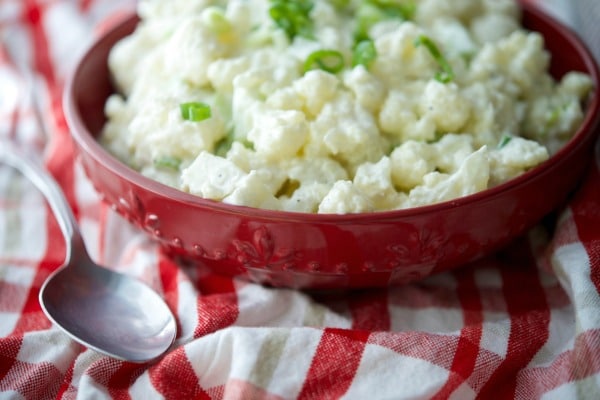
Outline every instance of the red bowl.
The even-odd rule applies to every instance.
[[[324,215],[273,211],[230,205],[201,198],[166,186],[143,176],[114,158],[96,140],[105,122],[104,103],[113,90],[107,64],[108,52],[116,42],[133,31],[138,21],[134,15],[99,38],[83,56],[67,82],[64,105],[66,117],[86,172],[96,189],[111,206],[162,244],[168,252],[186,261],[210,267],[219,273],[237,276],[269,285],[299,288],[353,288],[398,285],[466,264],[497,250],[538,222],[565,201],[588,167],[600,125],[600,97],[597,89],[590,100],[584,122],[570,142],[549,160],[515,179],[485,191],[447,202],[417,208],[385,212],[342,215]],[[600,87],[598,67],[589,51],[571,31],[550,17],[531,7],[524,6],[523,22],[526,27],[543,34],[548,50],[553,54],[551,72],[556,79],[572,69],[590,74],[596,88]]]

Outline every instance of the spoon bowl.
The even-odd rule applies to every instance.
[[[70,336],[89,348],[116,358],[134,362],[144,362],[159,356],[167,350],[173,342],[175,327],[172,316],[161,298],[144,284],[134,279],[124,279],[122,275],[96,265],[87,256],[79,255],[76,259],[72,258],[70,263],[54,272],[46,281],[40,293],[40,303],[46,315]]]
[[[74,340],[89,348],[114,358],[137,363],[150,361],[160,356],[168,350],[175,339],[177,328],[173,314],[160,296],[141,281],[96,264],[89,256],[73,215],[59,186],[42,167],[9,144],[3,143],[0,147],[0,160],[21,172],[43,193],[56,217],[67,242],[67,255],[64,264],[47,278],[40,291],[39,300],[45,314]]]

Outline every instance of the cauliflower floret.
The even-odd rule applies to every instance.
[[[208,67],[210,63],[228,54],[229,46],[224,45],[219,39],[219,35],[207,27],[201,18],[197,17],[190,17],[182,22],[181,24],[164,47],[164,64],[166,73],[177,77],[198,86],[203,86],[209,83],[208,74]]]
[[[593,88],[594,84],[590,76],[579,72],[568,72],[561,80],[558,88],[558,92],[574,96],[581,100],[585,99]]]
[[[410,140],[395,148],[390,156],[392,181],[395,187],[402,190],[409,190],[421,184],[425,175],[435,170],[435,159],[436,155],[433,147],[429,144],[422,142]]]
[[[343,79],[345,86],[349,88],[353,93],[357,102],[367,110],[373,113],[377,112],[381,107],[386,95],[386,91],[382,83],[371,74],[369,72],[363,65],[359,65],[349,70],[344,74]]]
[[[182,189],[191,193],[208,199],[221,200],[231,194],[239,186],[241,181],[248,175],[232,162],[224,158],[202,151],[188,167],[182,170],[181,177],[181,183]]]
[[[380,159],[385,154],[386,142],[380,134],[372,114],[356,103],[348,93],[341,92],[335,99],[325,105],[312,125],[311,138],[314,146],[325,149],[336,158],[341,159],[350,170],[354,170],[361,163]]]
[[[288,177],[299,182],[301,186],[307,184],[314,182],[333,185],[332,184],[339,180],[344,180],[348,179],[348,175],[345,169],[337,162],[331,158],[323,157],[317,157],[315,158],[295,158],[282,165],[285,170]]]
[[[268,11],[270,4],[264,1],[258,2],[252,2],[252,4],[246,0],[229,0],[223,3],[226,3],[226,9],[225,14],[240,37],[248,36],[254,31],[257,25],[263,23],[263,17]]]
[[[504,82],[497,88],[504,91],[514,85],[520,90],[512,95],[516,97],[530,92],[543,80],[547,80],[547,70],[549,63],[549,55],[545,50],[542,36],[535,32],[527,33],[523,31],[518,31],[500,40],[496,44],[486,44],[471,63],[471,79],[481,81],[493,80],[497,76],[504,77]]]
[[[460,168],[455,172],[451,174],[447,174],[436,172],[432,172],[426,175],[423,180],[423,185],[418,186],[410,191],[406,205],[412,207],[436,203],[461,197],[478,192],[487,188],[490,174],[490,163],[487,148],[484,146],[466,158]]]
[[[318,209],[318,213],[329,213],[340,214],[353,213],[370,212],[375,209],[368,196],[354,186],[352,181],[342,180],[335,183],[331,189],[321,202]]]
[[[479,82],[477,82],[464,89],[462,93],[465,98],[469,99],[471,108],[471,116],[461,131],[470,133],[473,138],[473,146],[478,147],[483,145],[494,146],[498,143],[498,139],[504,134],[509,134],[520,131],[520,127],[525,117],[525,102],[519,100],[504,92],[495,90],[494,86],[489,85]]]
[[[415,46],[415,39],[425,32],[411,22],[405,22],[399,26],[396,30],[386,33],[374,39],[375,47],[378,55],[370,66],[370,70],[382,83],[386,88],[402,88],[406,81],[433,77],[436,72],[438,65],[424,46],[419,47]]]
[[[584,117],[584,112],[580,106],[579,99],[573,96],[558,93],[549,97],[545,96],[539,97],[531,101],[523,126],[524,135],[547,145],[552,154],[559,148],[570,138],[582,121]]]
[[[243,88],[250,90],[257,98],[263,99],[279,89],[291,86],[295,80],[302,76],[302,63],[294,57],[281,57],[282,50],[271,48],[262,48],[246,55],[250,61],[250,65],[248,69],[236,77],[234,83],[234,89]]]
[[[292,60],[281,61],[279,65],[271,65],[276,54],[272,51],[258,51],[252,58],[250,69],[236,76],[233,81],[232,110],[233,124],[236,138],[246,138],[247,134],[254,126],[254,118],[263,113],[269,108],[264,100],[281,89],[288,88],[299,75],[296,62]]]
[[[258,99],[252,91],[245,88],[235,88],[232,96],[231,107],[231,114],[234,131],[234,137],[241,139],[246,139],[248,133],[254,125],[254,120],[257,115],[260,115],[267,109],[266,104]]]
[[[309,135],[309,127],[304,114],[301,112],[293,110],[269,110],[257,116],[255,120],[254,126],[248,133],[248,139],[254,143],[255,151],[269,160],[284,159],[295,156],[305,143]]]
[[[273,93],[266,99],[265,104],[269,107],[274,109],[287,110],[304,110],[304,99],[299,94],[293,87],[285,87],[277,90]]]
[[[470,102],[462,96],[457,85],[453,83],[444,84],[432,79],[427,85],[419,103],[419,110],[422,116],[426,116],[430,118],[435,122],[438,132],[459,132],[470,116]]]
[[[495,13],[481,15],[473,21],[471,25],[473,36],[480,44],[491,43],[497,42],[503,38],[519,29],[519,23],[514,17],[507,15]]]
[[[271,174],[265,174],[258,171],[252,171],[237,181],[234,190],[222,200],[225,203],[237,205],[245,205],[245,206],[276,210],[280,209],[280,205],[278,199],[273,195],[271,182],[267,179]]]
[[[277,163],[270,164],[260,155],[253,150],[243,145],[242,143],[235,141],[232,144],[225,157],[229,161],[230,161],[243,171],[247,173],[253,172],[258,174],[268,189],[270,193],[275,194],[279,189],[288,177],[286,171]]]
[[[379,114],[379,124],[383,132],[392,138],[395,145],[410,140],[429,141],[435,139],[436,131],[436,126],[434,120],[428,115],[420,117],[417,112],[417,104],[413,98],[409,97],[406,93],[395,90],[391,90],[384,102],[381,110]]]
[[[359,166],[354,177],[353,182],[354,186],[369,197],[376,209],[381,210],[399,208],[403,199],[396,191],[392,182],[392,165],[389,157],[383,157],[376,163],[365,163]]]
[[[159,53],[155,53],[154,55],[148,58],[144,64],[144,70],[140,72],[136,82],[127,98],[127,102],[130,108],[135,109],[137,114],[144,110],[148,101],[161,101],[164,99],[176,99],[181,103],[195,101],[201,101],[207,103],[211,103],[211,109],[217,113],[221,117],[226,117],[216,103],[216,99],[223,96],[216,93],[207,88],[200,88],[191,84],[177,76],[166,74],[165,69],[161,66],[163,62]],[[156,79],[160,80],[161,84],[156,84]]]
[[[435,163],[437,169],[443,172],[450,173],[456,171],[463,163],[468,156],[475,151],[473,144],[473,137],[466,134],[446,134],[438,141],[432,144],[432,146],[436,152]]]
[[[382,157],[377,163],[364,163],[358,167],[353,180],[354,185],[362,190],[366,193],[384,193],[394,189],[391,180],[391,160],[387,157]]]
[[[212,150],[216,141],[225,136],[225,126],[221,117],[215,113],[209,118],[199,122],[182,120],[180,108],[180,100],[173,98],[149,99],[144,105],[144,112],[136,114],[129,125],[128,134],[126,140],[129,149],[133,152],[132,157],[134,165],[152,164],[158,158],[165,156],[175,157],[181,160],[192,159],[202,150]]]
[[[229,92],[233,92],[233,84],[235,77],[246,71],[250,66],[250,60],[246,57],[238,57],[234,58],[224,58],[216,60],[209,64],[207,70],[207,76],[210,83],[217,91]]]
[[[293,87],[303,101],[308,115],[317,116],[325,104],[335,97],[340,85],[339,79],[334,75],[321,70],[310,70],[304,74],[304,76],[294,82]]]
[[[147,91],[152,90],[154,85],[147,85],[157,79],[161,80],[171,78],[164,72],[164,62],[162,52],[164,47],[164,43],[171,34],[172,28],[159,26],[155,23],[140,23],[133,34],[127,36],[115,43],[108,57],[108,65],[111,72],[111,78],[120,92],[128,98],[134,87],[144,86]],[[140,85],[139,80],[145,77],[151,77],[155,80],[147,80],[145,85]]]
[[[280,188],[281,193],[279,197],[283,209],[288,210],[304,212],[316,212],[319,204],[323,198],[330,190],[334,183],[339,180],[344,180],[348,179],[347,172],[339,163],[332,159],[324,157],[318,157],[313,159],[297,158],[291,160],[281,165],[284,169],[288,179],[284,187]]]
[[[526,115],[522,127],[524,136],[530,139],[534,139],[546,146],[550,154],[554,154],[571,138],[583,121],[585,113],[583,106],[586,97],[593,86],[590,77],[576,72],[572,72],[565,75],[558,85],[556,85],[550,93],[540,92],[535,94],[529,101]]]
[[[254,169],[249,172],[257,175],[257,178],[262,180],[265,189],[269,193],[274,196],[276,196],[287,178],[287,174],[279,165],[275,164],[276,165],[267,165]]]
[[[246,172],[250,172],[250,170],[262,168],[265,164],[265,160],[252,149],[245,146],[240,142],[234,141],[231,146],[227,153],[225,158],[232,162],[237,166]]]
[[[291,195],[281,196],[279,199],[282,209],[288,211],[313,213],[317,212],[320,203],[330,190],[333,184],[328,184],[316,182],[308,183],[299,186]]]
[[[475,53],[479,48],[473,39],[468,29],[459,20],[452,18],[439,18],[432,24],[431,31],[432,37],[445,49],[445,53],[448,58],[468,56]]]
[[[547,160],[549,157],[548,151],[545,147],[534,141],[519,137],[512,137],[500,148],[490,152],[491,172],[491,185],[495,185],[517,176],[529,169]]]

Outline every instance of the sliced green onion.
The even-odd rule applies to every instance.
[[[497,146],[498,149],[502,149],[503,148],[512,140],[512,136],[506,134],[502,136]]]
[[[356,45],[353,52],[352,66],[363,65],[366,67],[377,58],[377,52],[373,41],[369,39],[359,41]]]
[[[199,122],[211,118],[212,114],[210,106],[204,103],[198,102],[189,102],[180,104],[181,117],[185,120],[195,122]]]
[[[306,60],[304,64],[304,73],[312,69],[321,69],[334,74],[341,71],[344,67],[344,57],[339,51],[335,50],[319,50],[310,54]]]
[[[182,161],[179,158],[170,156],[164,156],[154,160],[153,163],[156,168],[162,169],[179,170]]]
[[[385,0],[368,0],[360,3],[356,13],[356,17],[357,23],[354,36],[358,42],[369,38],[369,30],[376,24],[384,20],[395,19],[402,21],[412,20],[416,12],[416,5],[413,1],[399,4],[395,1]]]
[[[271,0],[271,6],[269,12],[271,18],[279,28],[285,31],[290,40],[297,36],[312,38],[313,34],[313,24],[309,14],[312,9],[313,5],[312,1],[308,0]]]
[[[435,79],[443,83],[447,83],[451,82],[454,78],[454,74],[452,69],[449,63],[445,57],[444,57],[439,49],[432,39],[424,35],[420,35],[414,42],[415,46],[418,47],[421,45],[425,46],[431,55],[440,66],[441,70],[435,74]]]

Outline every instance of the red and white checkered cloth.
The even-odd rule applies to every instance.
[[[596,159],[584,183],[566,208],[558,210],[555,230],[541,225],[497,255],[469,266],[403,287],[316,295],[290,290],[272,289],[197,270],[184,270],[165,257],[154,243],[102,204],[76,161],[61,108],[61,92],[65,74],[96,32],[114,16],[134,8],[133,0],[0,0],[0,132],[45,157],[47,167],[60,182],[78,218],[92,256],[146,282],[162,294],[178,319],[179,333],[174,350],[151,366],[116,361],[76,344],[46,319],[37,301],[41,283],[63,260],[65,247],[56,222],[31,184],[7,167],[0,167],[0,399],[264,399],[543,398],[547,399],[600,398],[600,159]],[[559,1],[543,3],[552,9]]]

